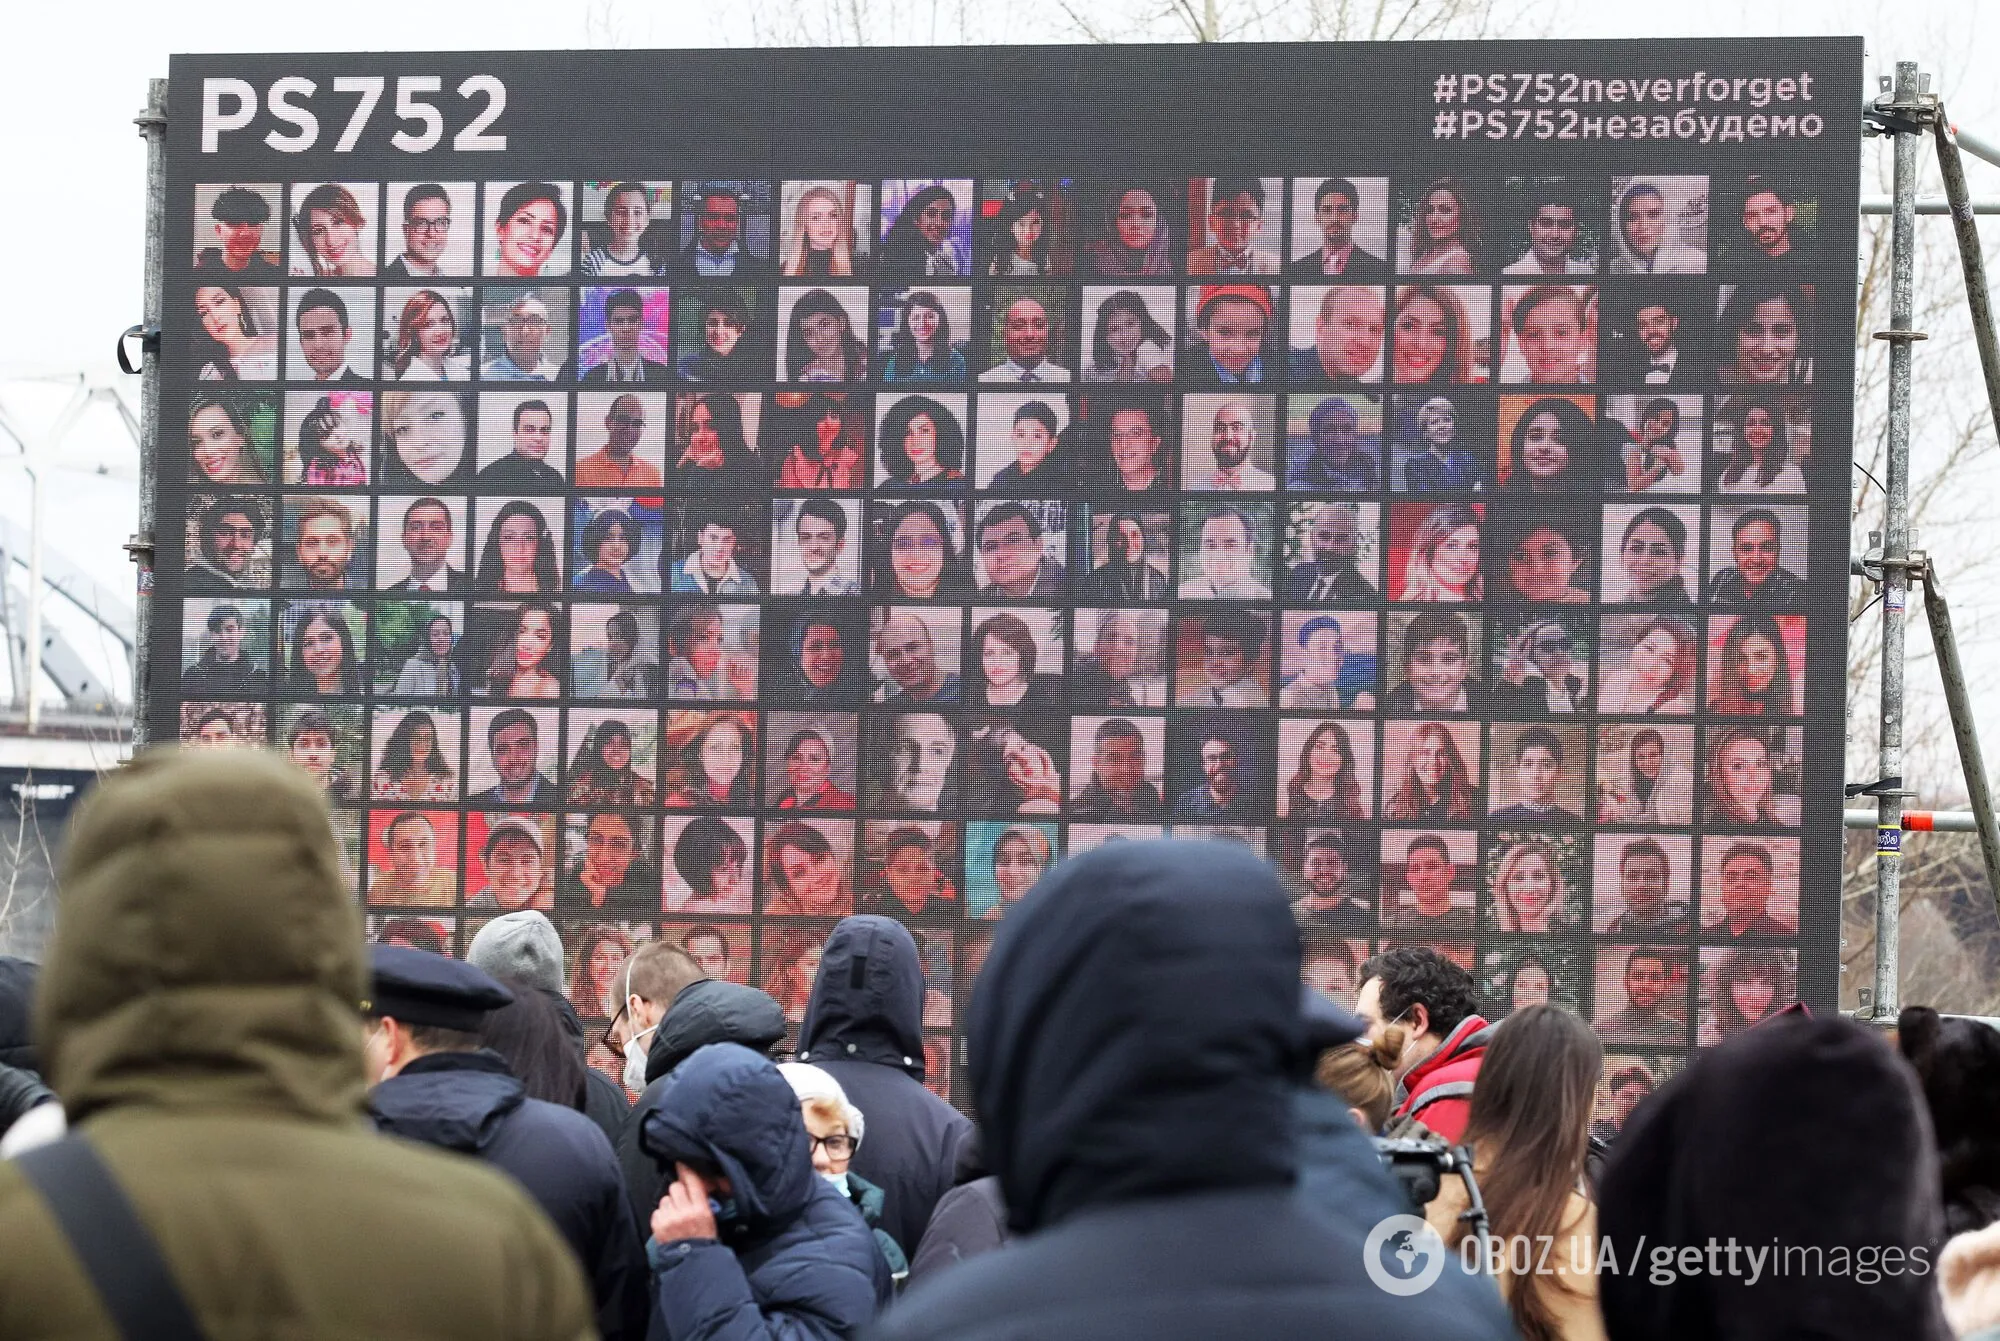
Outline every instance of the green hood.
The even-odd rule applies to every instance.
[[[104,780],[71,821],[61,874],[58,925],[38,984],[37,1038],[49,1078],[74,1123],[104,1108],[129,1104],[183,1109],[264,1108],[330,1121],[360,1117],[365,1092],[358,1007],[368,981],[360,912],[343,885],[325,803],[306,774],[275,756],[249,750],[159,751],[144,754]]]

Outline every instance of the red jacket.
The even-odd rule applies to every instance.
[[[1462,1142],[1469,1117],[1472,1090],[1494,1027],[1474,1013],[1452,1030],[1438,1050],[1403,1077],[1404,1097],[1395,1112],[1399,1116],[1413,1116],[1450,1143]]]

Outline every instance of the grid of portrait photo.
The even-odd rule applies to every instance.
[[[498,912],[544,909],[565,939],[574,1005],[597,1035],[622,1003],[616,971],[639,943],[670,940],[715,976],[756,984],[800,1021],[828,930],[856,910],[893,914],[915,933],[925,964],[929,1084],[960,1101],[961,1021],[997,919],[1066,853],[1167,833],[1251,845],[1292,882],[1311,982],[1351,1004],[1363,962],[1389,946],[1429,944],[1474,974],[1489,1018],[1544,999],[1583,1011],[1607,1041],[1606,1122],[1704,1047],[1795,999],[1806,680],[1840,673],[1806,663],[1809,493],[1845,501],[1844,443],[1813,453],[1816,353],[1848,334],[1815,310],[1819,199],[1782,174],[1688,175],[1619,176],[516,180],[210,183],[193,192],[195,254],[168,299],[190,351],[182,498],[180,733],[189,742],[270,743],[325,786],[371,937],[456,953]]]

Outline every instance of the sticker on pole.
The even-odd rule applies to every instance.
[[[1902,829],[1898,826],[1878,826],[1877,853],[1899,853],[1901,848]]]

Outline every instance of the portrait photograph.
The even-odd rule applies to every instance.
[[[1611,186],[1609,274],[1618,275],[1698,275],[1708,270],[1709,184],[1704,176],[1613,176]]]
[[[1391,254],[1387,178],[1365,176],[1293,177],[1292,181],[1290,256],[1284,272],[1292,279],[1345,278],[1357,281],[1381,280],[1389,275]]]
[[[1275,505],[1269,502],[1183,503],[1178,514],[1180,597],[1184,600],[1270,600],[1275,536]]]
[[[1184,385],[1206,388],[1273,383],[1282,380],[1286,354],[1284,317],[1279,305],[1283,290],[1269,284],[1213,283],[1187,287],[1182,306],[1186,342],[1176,372]]]
[[[290,185],[288,225],[291,233],[289,274],[301,278],[371,278],[376,276],[380,236],[380,187],[374,182],[337,183],[296,182]]]
[[[1169,812],[1176,824],[1186,821],[1241,825],[1272,814],[1275,777],[1272,732],[1268,713],[1210,710],[1177,715],[1169,725],[1166,774]]]
[[[1067,660],[1064,612],[1055,609],[1024,607],[1001,609],[977,606],[969,611],[971,629],[962,699],[967,706],[1012,709],[1025,713],[1059,713],[1063,704],[1063,675]]]
[[[762,399],[761,442],[763,458],[777,469],[775,486],[782,490],[843,492],[864,489],[868,482],[869,444],[874,423],[873,397],[868,394],[818,390],[807,392],[794,390],[773,392]]]
[[[186,562],[186,590],[191,594],[223,595],[270,588],[273,576],[273,520],[271,500],[256,495],[227,493],[197,493],[189,499],[183,539]]]
[[[776,328],[780,333],[777,354],[777,379],[794,384],[854,384],[868,381],[872,313],[867,287],[841,285],[826,287],[785,286],[778,291]]]
[[[1493,291],[1487,287],[1420,282],[1400,285],[1394,291],[1393,305],[1389,314],[1391,379],[1400,387],[1445,386],[1485,383],[1494,380],[1495,353],[1491,331],[1493,316]]]
[[[1715,615],[1708,622],[1706,677],[1709,711],[1723,716],[1792,717],[1804,715],[1806,670],[1807,620],[1803,615],[1774,615],[1760,611],[1734,615]]]
[[[979,383],[1047,384],[1067,384],[1076,380],[1071,290],[1064,286],[1013,281],[978,292],[973,308],[972,329]]]
[[[1080,394],[1077,401],[1085,455],[1081,480],[1110,494],[1163,493],[1173,490],[1177,455],[1172,446],[1178,441],[1173,397],[1165,393],[1144,391],[1093,391]]]
[[[1299,923],[1310,956],[1316,948],[1329,948],[1342,939],[1342,933],[1360,933],[1364,953],[1347,967],[1352,971],[1367,957],[1365,936],[1376,929],[1375,895],[1379,889],[1380,836],[1372,829],[1313,826],[1289,826],[1273,829],[1270,839],[1271,859],[1291,885],[1293,912]],[[1345,983],[1350,1000],[1354,985],[1351,971]]]
[[[1064,490],[1072,486],[1081,453],[1068,395],[1043,391],[985,391],[976,397],[976,481],[978,489],[1017,494]]]
[[[1484,644],[1482,623],[1475,614],[1428,609],[1392,611],[1388,617],[1385,651],[1388,691],[1385,706],[1392,713],[1425,717],[1483,711],[1489,706],[1490,681],[1482,651]]]
[[[908,600],[962,600],[972,592],[965,503],[947,500],[909,499],[898,502],[879,500],[869,503],[867,540],[868,592],[883,599]]]
[[[765,660],[763,671],[767,693],[774,701],[817,707],[852,708],[871,698],[877,687],[873,669],[877,643],[870,630],[870,613],[853,602],[793,598],[768,601],[762,611],[763,627],[760,644]],[[929,629],[917,607],[909,607],[913,618],[900,624],[895,647],[905,656],[899,661],[911,683],[932,696],[949,691],[943,672],[937,670]],[[951,611],[950,630],[954,639],[958,631],[957,611]],[[921,654],[928,649],[934,656],[927,662]],[[949,669],[956,675],[955,659]]]
[[[1301,964],[1302,982],[1350,1010],[1356,1000],[1359,966],[1369,958],[1367,937],[1345,938],[1308,931]]]
[[[863,824],[858,886],[858,905],[862,911],[889,916],[905,922],[961,918],[959,828],[954,822],[929,819],[871,820]],[[949,1025],[951,993],[950,932],[933,928],[922,931],[917,950],[924,967],[924,1011],[931,1019]]]
[[[473,435],[477,418],[471,394],[440,389],[408,389],[399,387],[379,393],[377,404],[377,450],[376,483],[384,488],[416,491],[443,487],[462,488],[470,484]]]
[[[567,994],[581,1017],[587,1020],[609,1020],[623,1008],[625,992],[624,965],[638,947],[655,939],[652,921],[587,920],[567,928],[563,940],[565,950]]]
[[[1367,719],[1338,720],[1288,717],[1280,723],[1277,748],[1278,814],[1282,819],[1345,823],[1372,818],[1375,808],[1375,723]]]
[[[471,381],[481,333],[475,316],[484,306],[475,302],[474,290],[466,287],[388,288],[383,290],[379,341],[380,375],[383,380],[408,383]]]
[[[1378,654],[1380,615],[1368,610],[1327,609],[1323,610],[1287,610],[1281,613],[1277,648],[1281,670],[1278,701],[1281,708],[1332,712],[1374,710],[1379,692],[1380,659]]]
[[[1503,242],[1493,183],[1444,176],[1423,183],[1414,177],[1400,182],[1393,204],[1399,274],[1428,276],[1465,276],[1500,268]]]
[[[378,499],[382,523],[390,535],[377,555],[375,585],[394,594],[462,595],[467,591],[468,500],[458,495],[389,496]]]
[[[1499,947],[1481,945],[1479,960],[1479,989],[1489,1015],[1499,1019],[1528,1006],[1552,1002],[1572,1011],[1578,1010],[1584,993],[1589,989],[1589,956],[1581,947],[1537,942]]]
[[[264,703],[186,700],[179,707],[179,739],[184,747],[195,748],[263,747],[267,742],[268,720]]]
[[[391,182],[386,188],[382,278],[395,284],[441,278],[471,276],[474,269],[476,221],[474,182]]]
[[[874,268],[884,279],[907,278],[971,277],[973,270],[973,229],[975,210],[975,183],[970,179],[904,179],[888,179],[881,186],[878,226],[881,241]]]
[[[1174,627],[1175,705],[1208,708],[1269,708],[1272,700],[1272,663],[1271,615],[1239,609],[1218,609],[1210,611],[1184,613]]]
[[[1540,937],[1577,935],[1589,929],[1590,840],[1582,834],[1505,830],[1489,835],[1485,865],[1485,895],[1482,906],[1484,931]]]
[[[283,313],[279,288],[242,286],[232,278],[198,284],[193,297],[194,328],[190,334],[189,351],[199,382],[268,382],[278,379]]]
[[[457,917],[369,914],[365,920],[367,938],[371,944],[398,945],[442,955],[452,954],[456,941],[458,921]]]
[[[768,808],[804,811],[853,811],[858,790],[859,752],[858,719],[854,713],[826,712],[795,712],[774,710],[765,712],[764,804]]]
[[[1287,503],[1283,513],[1285,524],[1282,553],[1283,591],[1287,601],[1321,605],[1375,604],[1381,600],[1382,506],[1373,502],[1323,501]]]
[[[574,484],[583,489],[613,491],[663,488],[666,435],[671,424],[673,398],[665,391],[587,390],[574,394],[576,408]]]
[[[280,690],[288,698],[358,697],[365,688],[364,656],[367,645],[365,610],[356,603],[315,599],[284,602],[278,605],[278,663],[283,669],[277,678]]]
[[[1501,267],[1502,275],[1524,277],[1528,283],[1569,276],[1598,274],[1607,201],[1601,179],[1536,176],[1510,176],[1502,184],[1507,217],[1496,221],[1499,255],[1508,259]]]
[[[491,915],[530,909],[554,912],[557,875],[562,856],[557,815],[486,810],[467,813],[464,838],[464,910]]]
[[[182,621],[180,693],[183,697],[220,700],[262,698],[269,694],[272,682],[273,632],[270,601],[227,596],[186,598],[182,605]]]
[[[669,700],[681,702],[733,702],[754,700],[758,697],[760,633],[759,609],[755,604],[714,601],[703,597],[681,596],[669,599],[664,616],[667,658],[664,685]]]
[[[661,864],[664,875],[664,911],[684,917],[704,918],[749,914],[752,910],[756,844],[754,820],[746,816],[667,815],[662,825]]]
[[[275,743],[288,760],[304,770],[331,806],[358,806],[367,800],[367,709],[357,703],[311,703],[280,705]],[[354,849],[342,857],[359,856],[359,833],[355,815],[334,812],[336,837]],[[358,865],[349,872],[358,878]]]
[[[340,384],[365,382],[376,378],[375,334],[380,328],[376,312],[377,291],[371,288],[294,286],[287,292],[287,317],[284,336],[285,374],[288,381]]]
[[[1700,545],[1701,508],[1692,503],[1608,503],[1603,510],[1602,546],[1607,561],[1602,565],[1602,597],[1607,603],[1656,605],[1669,608],[1689,607],[1700,584],[1697,562]]]
[[[1598,706],[1599,713],[1640,715],[1648,717],[1685,716],[1695,709],[1695,680],[1700,644],[1695,621],[1675,614],[1606,614],[1603,619]]]
[[[664,385],[673,381],[671,295],[665,286],[649,285],[643,287],[621,286],[585,287],[579,291],[577,317],[578,339],[574,374],[584,385],[643,384]]]
[[[512,705],[473,707],[467,715],[467,799],[476,805],[492,809],[556,809],[560,802],[557,782],[562,768],[559,713],[554,707]]]
[[[1069,742],[1068,721],[1057,713],[1001,713],[989,711],[970,714],[964,720],[960,769],[962,790],[959,803],[968,815],[1055,815],[1062,806]]]
[[[973,303],[971,290],[963,285],[930,284],[876,289],[875,367],[881,380],[892,384],[923,383],[962,384],[968,380]]]
[[[1072,614],[1077,653],[1069,682],[1073,708],[1118,710],[1140,707],[1165,707],[1167,702],[1168,613],[1165,609],[1078,608]]]
[[[663,572],[663,520],[654,499],[579,498],[571,501],[571,532],[575,543],[570,559],[572,590],[610,596],[660,591],[659,574]]]
[[[1504,384],[1568,386],[1596,382],[1599,306],[1596,286],[1549,282],[1531,285],[1507,285],[1500,290],[1500,318],[1498,324],[1501,342],[1500,381]]]
[[[465,628],[465,606],[459,601],[421,599],[376,601],[370,630],[373,641],[370,656],[371,676],[375,695],[438,702],[452,702],[466,687],[459,645]]]
[[[560,489],[569,475],[570,455],[568,396],[524,389],[514,391],[482,392],[477,401],[477,443],[475,487],[483,491]]]
[[[1800,727],[1733,725],[1711,725],[1704,729],[1702,743],[1706,765],[1702,791],[1702,819],[1713,826],[1770,828],[1799,826],[1802,804],[1803,737]]]
[[[533,181],[511,182],[487,182],[484,187],[485,229],[482,245],[482,274],[503,279],[529,279],[565,276],[571,272],[576,230],[571,185],[567,182]]]
[[[1417,391],[1393,397],[1385,417],[1389,425],[1391,487],[1400,492],[1457,494],[1483,492],[1493,488],[1497,455],[1493,400],[1477,393],[1427,394]]]
[[[366,849],[367,869],[364,902],[368,908],[454,909],[459,905],[460,817],[456,811],[413,809],[370,813]]]
[[[679,182],[678,247],[670,272],[678,279],[721,278],[760,283],[773,274],[774,193],[772,184],[764,180],[698,179]]]
[[[962,491],[968,462],[967,432],[969,396],[962,392],[939,391],[932,393],[885,394],[876,398],[880,421],[876,431],[877,447],[876,486],[909,490]]]
[[[1387,315],[1387,291],[1378,285],[1296,285],[1289,292],[1289,377],[1294,388],[1333,388],[1382,382],[1385,376]]]
[[[1817,260],[1820,203],[1818,195],[1808,184],[1778,173],[1717,178],[1717,257],[1719,270],[1748,275],[1784,273]]]
[[[1382,749],[1382,818],[1393,821],[1473,822],[1484,813],[1480,724],[1474,720],[1391,721],[1385,727]]]
[[[371,766],[368,793],[372,801],[404,803],[457,802],[463,793],[461,765],[462,712],[450,707],[376,707],[370,731]]]
[[[1608,386],[1629,388],[1646,387],[1669,391],[1700,390],[1709,379],[1713,368],[1712,342],[1713,286],[1701,280],[1650,277],[1642,280],[1612,280],[1602,291],[1600,305],[1604,325],[1600,332],[1600,381]]]
[[[1458,829],[1400,829],[1383,831],[1381,840],[1379,917],[1382,928],[1397,931],[1399,940],[1428,937],[1470,940],[1473,932],[1481,871],[1477,833]]]
[[[281,217],[282,185],[277,183],[215,183],[195,186],[192,267],[205,277],[276,280],[282,273],[279,263],[285,229]]]
[[[199,392],[191,400],[188,423],[189,482],[213,488],[263,485],[277,478],[277,442],[284,431],[288,443],[297,440],[281,423],[278,396],[272,392],[216,391]],[[343,395],[341,405],[344,413],[358,394],[362,410],[357,424],[351,414],[327,415],[343,443],[357,427],[366,443],[370,430],[368,393]],[[366,484],[367,450],[362,446],[359,477],[348,483]],[[292,393],[309,397],[296,411],[301,419],[318,398],[309,393]],[[299,471],[290,468],[282,478],[295,483]],[[294,457],[297,451],[287,447],[286,457]]]
[[[579,206],[580,274],[602,278],[650,277],[667,273],[678,252],[672,222],[674,187],[671,181],[586,181],[581,184]]]
[[[743,984],[749,983],[751,968],[752,935],[749,922],[726,920],[670,920],[659,923],[659,937],[663,942],[679,946],[688,953],[707,977]]]
[[[1068,580],[1070,503],[1060,499],[1011,499],[978,503],[972,532],[973,574],[978,594],[989,599],[1048,599],[1063,596]]]
[[[467,687],[474,696],[494,698],[553,699],[565,696],[568,687],[566,607],[540,598],[507,603],[480,603],[469,608],[463,648]]]
[[[1120,602],[1155,601],[1165,599],[1170,593],[1172,514],[1165,511],[1130,511],[1110,506],[1078,504],[1077,511],[1078,570],[1071,574],[1070,587],[1080,600]]]
[[[285,495],[277,551],[280,560],[278,580],[281,587],[314,592],[332,592],[365,589],[371,565],[370,499],[364,495]]]
[[[1811,460],[1812,414],[1809,396],[1797,391],[1773,393],[1749,392],[1717,399],[1710,438],[1710,489],[1725,495],[1794,495],[1804,493]]]
[[[1182,486],[1191,491],[1270,493],[1277,488],[1278,416],[1277,396],[1264,394],[1198,393],[1183,397]]]
[[[1600,935],[1636,937],[1647,936],[1683,939],[1691,933],[1697,872],[1693,858],[1692,839],[1684,834],[1656,834],[1625,832],[1599,832],[1595,837],[1593,876],[1593,928]]]
[[[767,512],[762,504],[694,498],[678,498],[668,502],[666,539],[661,571],[671,591],[688,595],[719,596],[756,596],[768,588],[770,551]]]
[[[801,917],[836,918],[851,914],[854,906],[853,869],[855,826],[853,820],[789,819],[766,827],[763,836],[764,873],[762,913],[767,917]],[[802,986],[808,994],[816,968],[816,958],[805,972]],[[814,950],[821,946],[832,926],[826,924],[812,940]],[[773,938],[767,925],[763,945],[768,951]],[[783,1005],[791,1005],[786,996],[773,991]],[[803,1008],[804,995],[797,995],[796,1004]]]
[[[673,328],[677,375],[682,382],[710,386],[738,386],[766,381],[773,363],[774,329],[766,290],[719,281],[681,285],[674,290]]]
[[[1019,902],[1056,861],[1061,852],[1055,823],[1044,821],[1010,821],[974,820],[966,825],[965,860],[966,916],[972,920],[997,921],[1012,904]]]
[[[663,683],[660,666],[661,620],[658,602],[614,603],[578,603],[569,606],[568,651],[572,695],[582,699],[655,700]]]
[[[1171,383],[1175,372],[1176,291],[1171,287],[1102,285],[1082,288],[1082,331],[1085,337],[1080,353],[1081,381],[1097,383]]]
[[[1809,517],[1806,507],[1800,504],[1720,503],[1708,508],[1710,578],[1703,597],[1710,606],[1724,608],[1795,606],[1802,601],[1808,572]]]
[[[1817,332],[1814,285],[1762,281],[1721,286],[1714,349],[1717,381],[1729,386],[1756,387],[1811,384],[1814,380],[1814,343]]]
[[[1797,950],[1770,945],[1701,948],[1699,962],[1697,1047],[1713,1047],[1772,1017],[1798,1000]]]
[[[779,203],[780,237],[779,274],[788,279],[842,278],[868,273],[874,237],[873,183],[848,180],[803,180],[783,182]]]
[[[1075,181],[1067,177],[1004,177],[979,180],[979,214],[975,236],[975,274],[991,278],[1030,278],[1073,273],[1081,225]]]
[[[1398,502],[1390,505],[1386,538],[1387,594],[1391,601],[1464,603],[1480,601],[1483,590],[1481,571],[1482,530],[1488,522],[1486,505],[1475,503],[1438,504]]]
[[[1070,719],[1068,799],[1064,812],[1071,817],[1101,820],[1158,819],[1165,815],[1166,722],[1162,717],[1076,715]]]
[[[1563,494],[1588,496],[1598,494],[1604,486],[1605,468],[1599,458],[1600,430],[1596,420],[1596,398],[1583,394],[1550,395],[1504,395],[1498,398],[1498,451],[1496,476],[1499,492],[1510,494]]]
[[[661,907],[661,874],[657,863],[658,819],[653,815],[608,811],[565,814],[559,835],[560,865],[557,877],[555,909],[559,914],[584,917],[655,914]]]
[[[1294,394],[1286,398],[1286,479],[1289,490],[1325,493],[1374,493],[1379,489],[1382,446],[1383,410],[1381,396],[1350,392],[1324,396]],[[1190,413],[1191,429],[1203,428]]]
[[[1796,838],[1737,838],[1720,835],[1704,838],[1699,888],[1702,892],[1700,914],[1702,938],[1722,942],[1790,938],[1797,934],[1799,922],[1800,872],[1800,841]]]
[[[1705,420],[1703,398],[1697,394],[1654,393],[1605,395],[1600,401],[1600,433],[1604,448],[1605,483],[1609,492],[1646,495],[1691,494],[1701,492]]]
[[[1588,735],[1585,725],[1558,721],[1527,723],[1494,723],[1489,729],[1488,816],[1495,822],[1521,826],[1580,826],[1583,822]]]
[[[480,594],[555,597],[565,590],[566,526],[562,499],[477,497],[473,502],[473,530],[476,558],[473,570],[473,588]]]
[[[825,498],[774,498],[771,503],[771,593],[779,596],[842,597],[859,595],[862,550],[861,505],[857,500]]]
[[[1280,271],[1285,195],[1282,177],[1224,176],[1191,179],[1187,187],[1187,234],[1191,243],[1186,259],[1187,273],[1198,276],[1275,275]]]
[[[867,668],[875,685],[875,701],[908,708],[924,704],[955,705],[962,699],[960,664],[962,607],[881,606],[869,609],[870,652]]]
[[[1188,244],[1181,228],[1183,182],[1170,180],[1087,179],[1079,183],[1078,196],[1084,240],[1076,271],[1086,279],[1119,279],[1145,277],[1170,277],[1179,273]]]
[[[1692,954],[1685,945],[1653,945],[1621,943],[1597,945],[1592,1017],[1593,1028],[1609,1046],[1629,1048],[1683,1048],[1688,1042],[1688,1001],[1693,975]]]
[[[1684,724],[1645,725],[1625,723],[1598,726],[1594,776],[1596,820],[1601,824],[1685,825],[1692,822],[1697,761],[1693,726]]]

